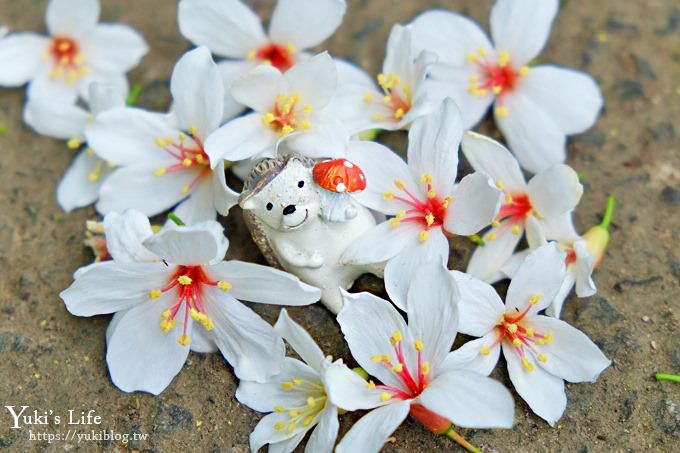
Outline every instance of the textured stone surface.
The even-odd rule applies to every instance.
[[[676,244],[680,222],[678,214],[679,144],[674,126],[680,114],[680,11],[673,0],[638,2],[566,0],[540,62],[560,64],[588,71],[599,81],[606,100],[605,112],[592,130],[570,140],[569,163],[585,175],[586,192],[574,219],[581,231],[598,222],[608,193],[613,193],[619,201],[609,249],[595,276],[599,291],[595,298],[567,301],[563,317],[592,336],[614,362],[596,384],[568,385],[569,408],[554,430],[531,413],[526,405],[517,399],[516,426],[512,431],[460,430],[464,435],[487,452],[534,451],[672,451],[680,440],[680,386],[653,380],[654,371],[680,372],[678,264],[680,252]],[[101,429],[124,433],[149,433],[148,440],[129,443],[134,450],[247,452],[249,434],[260,415],[237,403],[234,394],[237,383],[228,365],[217,355],[191,355],[185,368],[160,397],[119,392],[110,382],[104,360],[104,333],[110,317],[78,318],[68,314],[57,294],[71,283],[72,272],[93,259],[82,245],[84,221],[96,214],[92,208],[66,215],[55,205],[55,186],[72,156],[62,143],[35,135],[20,123],[24,90],[3,88],[0,92],[0,123],[8,128],[0,137],[0,270],[0,400],[3,404],[26,405],[60,414],[94,408],[103,419]],[[326,46],[334,54],[353,59],[374,73],[379,69],[390,24],[408,21],[418,12],[438,5],[467,13],[486,27],[491,0],[434,1],[350,0],[347,20]],[[177,32],[174,1],[103,0],[103,19],[131,24],[143,33],[153,49],[129,78],[144,85],[140,104],[163,110],[168,102],[167,80],[174,62],[189,45]],[[12,430],[6,410],[0,417],[0,445],[14,451],[61,451],[65,449],[117,451],[126,449],[124,443],[104,440],[92,443],[28,441],[28,429]],[[331,315],[321,306],[291,309],[291,316],[309,329],[326,352],[349,360],[349,355]],[[44,0],[0,0],[0,21],[14,30],[43,30]],[[409,420],[395,434],[385,450],[402,452],[456,450],[448,439],[434,437]],[[225,223],[232,246],[229,257],[262,262],[237,213]],[[461,268],[471,249],[463,239],[453,244],[450,267]],[[402,133],[381,137],[398,151],[405,150]],[[270,323],[276,319],[277,307],[255,307]],[[347,414],[340,419],[343,432],[360,414]],[[273,2],[257,1],[254,5],[267,16]],[[36,428],[53,434],[67,431],[63,425]],[[480,129],[495,136],[495,128],[487,120]],[[507,374],[502,369],[493,375],[508,385]],[[362,287],[377,288],[370,278],[361,282]]]

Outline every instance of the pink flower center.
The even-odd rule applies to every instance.
[[[378,83],[383,92],[382,99],[377,99],[372,90],[364,94],[364,103],[369,104],[379,105],[388,112],[387,116],[381,113],[374,113],[372,117],[373,121],[382,121],[386,119],[399,121],[409,112],[412,105],[412,93],[410,85],[403,83],[398,75],[391,73],[386,75],[381,73],[377,77]]]
[[[531,309],[541,298],[541,294],[536,294],[530,298],[525,309],[519,313],[505,313],[503,317],[499,320],[495,328],[497,335],[496,340],[490,345],[483,345],[479,353],[483,355],[488,355],[491,348],[498,346],[503,341],[509,342],[519,356],[524,367],[527,372],[533,371],[534,367],[533,363],[528,360],[526,356],[527,351],[530,351],[540,362],[547,362],[547,356],[538,351],[538,347],[552,343],[553,339],[553,335],[550,331],[543,333],[534,330],[529,324],[527,315]]]
[[[190,341],[187,330],[189,315],[195,321],[199,322],[206,330],[212,330],[213,323],[206,313],[204,305],[203,296],[204,285],[217,287],[226,292],[232,287],[230,283],[223,281],[215,281],[208,276],[202,266],[177,266],[166,286],[159,289],[154,289],[149,292],[149,299],[158,299],[162,294],[174,291],[177,298],[171,307],[162,312],[160,325],[161,331],[168,332],[175,327],[177,314],[183,306],[185,307],[182,333],[177,341],[182,345],[188,345]]]
[[[88,69],[84,65],[84,56],[80,50],[78,44],[71,38],[60,36],[52,38],[47,52],[44,58],[53,60],[53,67],[49,74],[51,78],[65,77],[66,82],[73,85],[78,79],[88,73]]]
[[[192,181],[181,188],[181,192],[185,194],[189,193],[202,179],[211,173],[208,155],[205,153],[202,141],[197,134],[196,128],[190,127],[187,135],[181,132],[176,139],[169,137],[157,137],[155,141],[156,145],[175,160],[175,163],[165,167],[159,167],[154,170],[154,174],[159,177],[172,173],[184,171],[193,171],[197,173]]]
[[[296,51],[292,45],[285,46],[274,43],[270,43],[254,51],[249,54],[249,59],[257,59],[266,64],[270,64],[283,73],[292,67],[295,63],[294,55]]]
[[[443,198],[434,191],[432,184],[432,176],[428,173],[424,173],[421,177],[421,181],[424,186],[426,195],[425,199],[422,199],[413,194],[405,185],[402,181],[398,179],[394,181],[397,192],[387,191],[383,193],[383,198],[388,201],[396,200],[409,206],[409,209],[399,211],[394,218],[389,220],[391,227],[396,227],[404,223],[416,223],[422,227],[419,237],[421,242],[425,242],[429,236],[429,230],[432,228],[441,228],[446,218],[448,208],[451,198],[447,196]]]
[[[568,248],[566,251],[567,254],[565,260],[565,264],[568,266],[576,262],[577,258],[575,250],[572,248]]]
[[[480,98],[485,97],[490,93],[496,96],[497,102],[495,109],[496,114],[500,116],[506,116],[508,113],[507,107],[503,105],[505,96],[516,88],[521,78],[527,75],[529,70],[528,66],[523,66],[517,69],[512,64],[509,53],[505,51],[500,51],[496,61],[487,58],[488,54],[485,48],[480,48],[477,52],[468,54],[467,61],[476,67],[477,73],[469,77],[468,90],[472,95]]]
[[[423,362],[422,355],[423,343],[419,340],[414,341],[413,346],[417,354],[417,373],[412,374],[405,359],[403,347],[402,335],[400,331],[396,330],[390,340],[393,350],[393,354],[379,354],[372,357],[373,363],[380,363],[391,371],[403,385],[399,387],[384,384],[376,385],[369,381],[368,387],[384,390],[380,397],[381,400],[386,401],[393,398],[404,400],[415,398],[423,392],[429,382],[428,375],[430,370],[430,366],[429,362]]]
[[[300,94],[296,94],[288,95],[284,93],[279,93],[271,110],[260,117],[263,123],[281,136],[285,136],[296,131],[306,131],[310,129],[312,125],[308,117],[313,111],[313,106],[310,104],[304,104],[301,108],[299,106],[301,98]]]
[[[524,193],[512,194],[506,192],[505,197],[505,201],[502,205],[497,216],[492,225],[496,230],[486,234],[483,240],[490,241],[495,240],[497,236],[503,234],[509,227],[514,235],[522,233],[522,226],[527,216],[533,212],[533,208],[528,195]],[[497,186],[502,189],[502,184],[497,181]]]

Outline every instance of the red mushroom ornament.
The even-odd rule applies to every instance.
[[[344,158],[338,158],[319,162],[314,166],[312,171],[313,179],[319,189],[322,204],[321,214],[324,219],[331,222],[343,222],[353,219],[358,213],[350,194],[362,191],[366,188],[366,179],[362,170],[355,164]]]

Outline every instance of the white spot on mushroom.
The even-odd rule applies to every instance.
[[[352,168],[354,167],[353,163],[352,163],[349,161],[345,160],[344,162],[344,166],[348,168]]]
[[[336,192],[340,193],[345,192],[346,188],[345,184],[341,182],[336,187]]]
[[[359,176],[361,180],[364,180],[365,178],[364,174],[360,174]]]

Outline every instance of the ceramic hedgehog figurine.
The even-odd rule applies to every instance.
[[[246,223],[254,240],[270,264],[297,275],[302,281],[322,289],[322,303],[336,315],[342,307],[340,288],[348,289],[356,278],[365,272],[382,276],[384,265],[343,265],[338,259],[350,243],[375,225],[375,219],[367,208],[350,199],[342,201],[351,203],[351,216],[343,221],[331,221],[322,215],[323,200],[320,190],[324,190],[315,184],[312,175],[315,160],[293,153],[274,158],[264,159],[257,164],[246,179],[239,203],[243,209]]]

